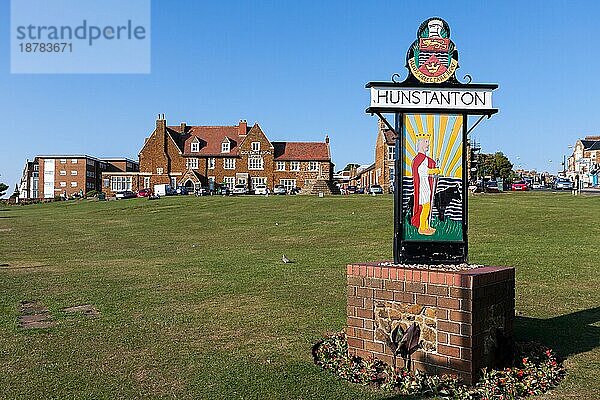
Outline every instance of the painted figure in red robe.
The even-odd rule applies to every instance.
[[[434,234],[436,230],[430,226],[430,219],[431,205],[435,189],[434,184],[434,175],[439,175],[440,171],[437,167],[435,161],[426,154],[429,150],[430,139],[431,135],[427,133],[418,133],[416,137],[417,154],[412,161],[412,173],[414,192],[413,214],[411,220],[411,224],[417,228],[419,234],[429,236]]]

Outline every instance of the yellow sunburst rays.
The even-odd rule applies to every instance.
[[[406,138],[405,143],[404,166],[404,174],[409,177],[412,176],[412,169],[411,171],[412,160],[416,155],[416,135],[417,131],[415,131],[414,125],[418,125],[418,122],[411,122],[412,115],[405,117],[405,122]]]
[[[441,162],[442,175],[447,176],[453,176],[452,172],[458,161],[461,157],[461,149],[456,150],[453,155],[452,150],[453,150],[458,138],[460,137],[460,133],[462,126],[462,116],[457,116],[453,123],[451,132],[449,137],[445,144],[445,148]]]
[[[434,157],[434,160],[439,160],[442,150],[443,143],[443,139],[446,133],[447,126],[448,120],[448,115],[441,115],[440,118],[439,130],[437,133],[437,138],[435,149],[435,151],[431,153],[436,155]]]

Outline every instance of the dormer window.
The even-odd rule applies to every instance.
[[[221,152],[224,153],[229,153],[230,151],[230,142],[228,141],[226,141],[222,143]]]
[[[198,142],[196,138],[191,144],[191,152],[199,152],[200,148],[199,142]]]

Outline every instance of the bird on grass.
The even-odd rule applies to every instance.
[[[286,263],[291,263],[295,262],[291,260],[284,254],[282,257],[282,262],[288,264]]]

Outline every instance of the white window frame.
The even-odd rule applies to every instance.
[[[296,188],[296,179],[280,179],[280,185],[282,185],[287,189],[285,190],[289,191]]]
[[[114,192],[118,192],[127,190],[131,190],[132,184],[132,177],[130,176],[112,176],[111,178],[111,182],[110,186],[112,191]]]
[[[230,142],[226,141],[227,142],[222,142],[221,151],[221,153],[229,153],[230,151]]]
[[[150,178],[149,176],[145,176],[144,179],[144,188],[150,188]]]
[[[78,160],[76,159],[71,159],[71,164],[77,164],[78,162]]]
[[[66,164],[67,162],[67,160],[65,159],[60,159],[60,163],[62,164]]]
[[[235,184],[235,177],[224,177],[223,180],[224,184],[230,189],[232,190],[234,188]]]
[[[208,169],[215,169],[216,162],[214,157],[210,157],[207,162],[208,164]]]
[[[61,176],[65,176],[67,175],[66,170],[61,170],[60,173]]]
[[[187,169],[198,169],[198,158],[187,158],[186,161],[186,165]]]
[[[260,151],[260,144],[262,143],[258,142],[252,142],[251,145],[252,151]]]
[[[61,181],[60,183],[60,187],[66,187],[67,185],[65,181]]]
[[[190,151],[196,153],[194,152],[199,152],[199,147],[200,149],[199,142],[197,141],[195,141],[191,143],[191,147]]]
[[[308,171],[318,171],[319,169],[319,162],[314,161],[310,161],[308,164]]]
[[[300,161],[291,161],[290,164],[290,171],[300,171],[300,165],[301,167]]]
[[[286,162],[284,161],[277,161],[276,164],[276,170],[279,171],[285,171],[286,169]]]
[[[265,177],[251,177],[251,189],[254,190],[255,190],[257,185],[261,184],[262,185],[267,185],[267,178]]]
[[[78,185],[79,184],[75,181],[71,181],[71,187],[77,187]]]
[[[395,146],[391,145],[388,145],[388,160],[395,160]]]
[[[156,170],[158,175],[162,175],[163,173],[163,168],[158,167]]]
[[[248,169],[251,170],[264,170],[264,158],[261,156],[256,156],[250,155],[248,158]]]
[[[74,170],[71,170],[71,176],[76,176],[78,175],[78,171]]]
[[[224,158],[223,161],[223,168],[227,170],[235,170],[236,160],[235,158]]]

